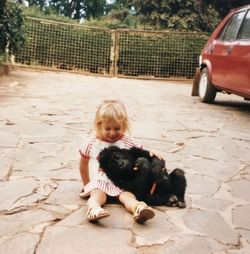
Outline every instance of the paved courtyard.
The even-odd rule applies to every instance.
[[[250,103],[237,96],[219,95],[213,105],[201,104],[196,97],[191,97],[191,84],[186,82],[153,81],[97,77],[66,73],[24,70],[15,70],[8,76],[0,77],[0,253],[11,254],[56,254],[81,253],[96,254],[100,253],[125,254],[250,254]],[[90,223],[85,218],[86,200],[80,198],[79,193],[82,187],[78,168],[79,158],[78,148],[91,134],[93,118],[96,109],[102,99],[120,98],[126,105],[133,124],[132,135],[146,147],[162,151],[165,157],[169,171],[177,167],[184,168],[188,183],[186,195],[187,208],[182,209],[163,207],[155,207],[156,217],[143,225],[136,224],[130,214],[119,204],[109,204],[105,207],[112,215],[96,224]]]

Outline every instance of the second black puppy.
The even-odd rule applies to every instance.
[[[138,200],[146,201],[150,205],[159,205],[176,206],[182,208],[186,206],[184,197],[186,188],[186,179],[183,170],[179,169],[174,169],[169,175],[165,167],[165,161],[159,159],[155,156],[150,156],[149,151],[134,147],[130,149],[122,149],[112,146],[101,151],[99,155],[99,159],[100,167],[114,183],[116,185],[122,189],[132,192]]]

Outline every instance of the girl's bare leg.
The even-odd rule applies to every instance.
[[[139,223],[143,223],[150,219],[152,219],[154,216],[155,215],[153,209],[146,204],[146,203],[138,201],[135,196],[135,195],[129,192],[125,191],[126,192],[122,192],[119,197],[120,202],[125,206],[126,210],[134,215],[134,217],[135,221]]]
[[[91,191],[90,196],[90,197],[87,202],[88,207],[91,206],[96,205],[96,204],[100,206],[104,205],[106,203],[107,197],[106,193],[105,193],[99,189],[95,189]]]
[[[107,211],[102,208],[102,206],[106,203],[107,197],[107,195],[102,191],[98,189],[95,189],[91,191],[90,197],[87,202],[87,217],[89,221],[96,221],[102,218],[106,217],[110,215]]]
[[[133,214],[139,202],[136,198],[134,194],[133,194],[129,192],[126,191],[122,192],[119,196],[119,200],[125,207],[127,211]]]

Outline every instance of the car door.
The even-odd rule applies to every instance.
[[[241,25],[236,39],[227,49],[228,57],[227,56],[228,61],[226,73],[225,78],[225,82],[229,89],[241,95],[246,94],[250,96],[250,10],[248,10]]]
[[[237,44],[236,39],[239,29],[245,15],[246,11],[242,11],[233,15],[230,19],[225,27],[224,27],[216,40],[214,40],[211,50],[210,58],[212,67],[212,83],[220,87],[225,88],[229,88],[228,79],[228,71],[234,69],[234,66],[229,62],[232,55],[233,48]],[[230,86],[231,84],[233,82],[230,82]]]

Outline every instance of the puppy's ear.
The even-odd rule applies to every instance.
[[[105,148],[101,151],[97,157],[98,160],[103,162],[103,161],[107,161],[114,152],[120,151],[120,148],[119,148],[115,146],[111,146],[106,148]]]
[[[120,150],[120,148],[116,146],[111,146],[107,148],[105,148],[109,150],[109,152],[121,151]]]
[[[107,156],[108,158],[109,153],[107,148],[105,148],[98,154],[97,159],[99,162],[102,161],[106,160]]]

